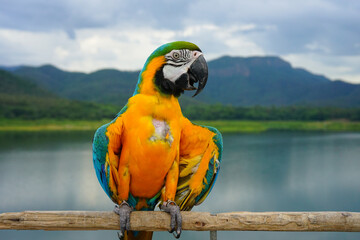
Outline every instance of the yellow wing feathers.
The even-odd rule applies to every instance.
[[[213,139],[216,134],[205,127],[194,125],[188,119],[184,118],[184,124],[182,130],[180,145],[179,176],[178,185],[175,200],[182,210],[190,210],[193,206],[198,204],[203,201],[211,189],[217,170],[218,165],[216,161],[218,160],[219,150]]]

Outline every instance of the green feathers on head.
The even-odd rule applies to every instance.
[[[171,42],[163,45],[157,48],[148,58],[141,72],[143,72],[151,61],[153,59],[160,56],[164,56],[165,55],[173,50],[187,49],[192,50],[196,50],[201,52],[200,48],[196,45],[190,42],[182,41],[174,41],[176,42]],[[142,79],[141,74],[140,72],[138,80],[133,96],[139,93],[139,87],[141,83]]]
[[[182,41],[174,41],[176,42],[171,42],[163,45],[158,48],[150,55],[145,64],[144,67],[153,59],[159,56],[163,56],[172,51],[173,50],[186,49],[193,50],[191,51],[196,50],[201,52],[200,48],[196,45],[190,42]]]

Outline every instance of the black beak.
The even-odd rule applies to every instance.
[[[192,87],[194,83],[199,82],[198,85],[197,90],[193,96],[194,97],[200,93],[205,86],[207,81],[208,75],[208,67],[205,59],[202,54],[201,56],[196,59],[190,67],[189,71],[190,80],[189,78],[189,83]]]

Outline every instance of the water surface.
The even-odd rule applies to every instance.
[[[213,191],[202,205],[193,209],[196,211],[223,212],[242,211],[360,211],[360,133],[316,133],[294,132],[270,132],[258,134],[236,134],[224,136],[224,154],[219,177]],[[92,164],[91,146],[92,132],[45,132],[43,133],[0,133],[0,212],[32,210],[90,210],[109,211],[113,209],[113,203],[109,200],[97,181]],[[360,233],[297,233],[275,232],[218,232],[218,239],[255,239],[268,240],[291,239],[360,239]],[[0,234],[0,239],[75,239],[117,239],[115,231],[57,231],[53,232],[37,231],[16,231],[2,230]],[[209,239],[209,232],[184,232],[181,239]],[[154,234],[154,239],[174,239],[170,234],[163,232]]]

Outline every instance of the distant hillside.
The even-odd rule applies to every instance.
[[[51,65],[45,65],[40,67],[21,67],[13,71],[13,73],[19,76],[28,78],[35,83],[57,94],[62,97],[70,99],[79,100],[90,101],[102,103],[109,103],[119,105],[123,105],[132,94],[135,88],[139,72],[125,72],[109,69],[101,70],[88,74],[76,72],[71,72],[63,71]]]
[[[256,105],[267,106],[305,105],[326,106],[360,106],[360,85],[356,85],[340,81],[331,81],[323,76],[313,74],[303,69],[292,68],[289,63],[277,57],[251,57],[247,58],[235,57],[224,57],[209,62],[209,79],[206,91],[199,98],[213,103],[218,102],[225,104],[230,104],[240,106],[252,106]]]
[[[30,81],[23,79],[8,72],[3,70],[0,70],[0,94],[4,94],[15,95],[19,96],[22,95],[41,96],[46,97],[54,96],[54,94],[40,87],[36,84]]]
[[[248,58],[236,57],[223,57],[209,62],[209,81],[204,91],[195,98],[184,96],[180,98],[185,106],[195,103],[215,103],[228,104],[236,106],[281,106],[298,105],[321,106],[354,107],[360,107],[360,85],[347,83],[342,81],[331,81],[323,76],[313,74],[303,69],[294,68],[287,62],[277,57],[252,57]],[[139,71],[120,71],[112,69],[101,70],[89,74],[63,71],[51,65],[47,65],[40,67],[22,67],[14,68],[13,73],[19,76],[28,78],[34,83],[62,97],[77,100],[83,100],[120,105],[124,105],[135,89]]]
[[[118,107],[101,105],[96,103],[83,102],[65,99],[56,96],[55,94],[41,88],[29,80],[21,78],[3,70],[0,70],[0,118],[16,118],[31,119],[48,118],[85,119],[90,120],[106,118],[112,118],[118,110]]]

